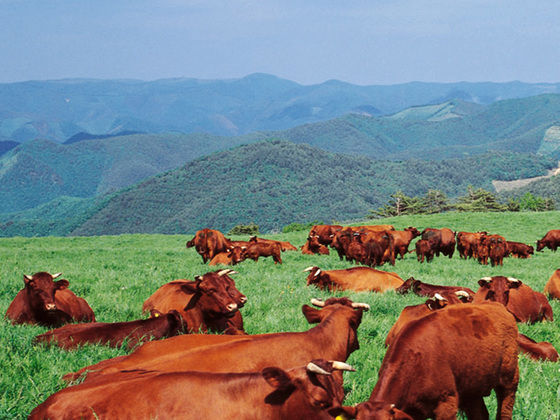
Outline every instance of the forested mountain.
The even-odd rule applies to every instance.
[[[439,189],[451,197],[463,195],[469,185],[491,189],[491,180],[522,178],[545,173],[557,164],[555,160],[537,156],[494,152],[461,159],[450,159],[438,161],[423,161],[415,159],[401,162],[381,161],[365,157],[334,154],[306,145],[276,140],[240,146],[197,159],[177,169],[154,176],[138,184],[108,196],[86,201],[59,199],[36,209],[10,216],[0,216],[0,231],[4,236],[53,234],[94,235],[132,233],[193,233],[202,227],[211,227],[227,231],[237,224],[257,223],[263,232],[278,230],[293,222],[305,223],[315,220],[329,222],[362,218],[372,209],[377,208],[386,202],[389,195],[400,189],[410,196],[425,194],[430,189]]]
[[[62,143],[79,133],[95,135],[112,135],[129,131],[150,133],[177,132],[185,134],[199,132],[225,136],[236,136],[258,131],[283,130],[306,124],[333,119],[349,113],[378,116],[393,114],[413,106],[442,103],[454,99],[485,105],[501,100],[526,97],[549,93],[560,93],[560,84],[531,84],[518,82],[502,83],[414,83],[380,86],[359,86],[334,80],[315,85],[304,85],[265,74],[254,74],[243,78],[226,80],[168,79],[147,82],[135,80],[98,80],[76,79],[0,84],[0,140],[24,142],[38,138],[51,140]]]

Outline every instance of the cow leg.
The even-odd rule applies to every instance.
[[[497,399],[497,409],[496,420],[511,420],[515,401],[516,386],[514,389],[502,387],[497,387],[495,391]]]
[[[486,406],[482,397],[476,397],[474,398],[465,398],[463,402],[461,407],[465,414],[468,420],[489,420],[489,414]]]
[[[440,402],[434,411],[434,420],[457,420],[458,404],[458,399],[456,395],[452,395]]]

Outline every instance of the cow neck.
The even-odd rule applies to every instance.
[[[200,310],[198,303],[201,297],[201,293],[198,291],[193,294],[187,305],[185,307],[183,311],[184,319],[186,323],[186,330],[190,332],[197,333],[200,331],[207,332],[206,321],[204,316]]]
[[[359,347],[356,333],[350,324],[349,320],[348,311],[355,311],[347,307],[341,307],[329,315],[316,326],[307,331],[313,343],[320,343],[325,355],[324,357],[334,360],[346,361],[350,354]]]

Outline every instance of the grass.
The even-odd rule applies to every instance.
[[[63,278],[69,279],[71,290],[85,298],[94,310],[98,321],[108,322],[125,321],[142,318],[142,302],[164,283],[179,278],[191,279],[210,270],[194,250],[185,248],[185,243],[193,235],[123,235],[118,236],[84,237],[10,238],[0,239],[0,312],[4,314],[13,297],[23,286],[22,275],[40,271],[63,272]],[[14,326],[0,319],[0,419],[21,419],[50,395],[66,386],[60,379],[63,374],[110,357],[127,353],[126,349],[111,349],[101,346],[86,346],[72,352],[30,343],[32,338],[48,329],[36,326]],[[314,265],[327,269],[349,268],[351,264],[340,260],[334,251],[328,256],[309,256],[296,252],[283,253],[284,264],[276,266],[270,258],[244,262],[234,268],[239,272],[234,276],[238,287],[250,299],[242,311],[246,330],[251,334],[284,331],[305,331],[310,327],[301,313],[301,306],[314,297],[327,298],[329,293],[306,287],[304,268]],[[501,275],[514,276],[540,292],[553,271],[559,267],[559,255],[547,249],[527,260],[505,259],[503,267],[482,266],[472,260],[461,260],[456,253],[453,258],[436,257],[432,263],[419,264],[412,254],[382,269],[395,272],[405,279],[411,276],[429,283],[461,285],[476,289],[478,279],[485,276]],[[372,311],[365,313],[359,330],[360,350],[353,353],[348,361],[358,370],[354,373],[345,373],[346,404],[353,404],[366,400],[376,382],[378,371],[385,352],[384,342],[386,335],[404,306],[421,303],[426,299],[410,295],[403,296],[390,292],[385,294],[361,293],[336,293],[371,305]],[[399,229],[414,225],[420,230],[426,227],[449,227],[455,230],[473,231],[482,229],[504,235],[507,239],[529,243],[541,238],[547,230],[560,227],[560,214],[556,212],[543,213],[450,214],[384,219],[376,223],[392,223]],[[560,420],[560,364],[535,362],[522,355],[520,361],[521,377],[513,419]],[[548,341],[560,350],[560,337],[557,322],[532,325],[519,325],[520,331],[539,341]],[[287,240],[298,246],[304,243],[307,232],[292,232],[268,237]],[[497,410],[494,395],[486,399],[492,417]],[[560,302],[551,302],[555,314],[560,314]]]

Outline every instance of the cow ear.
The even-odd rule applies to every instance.
[[[181,289],[184,293],[189,294],[194,294],[196,293],[198,289],[198,285],[200,284],[200,281],[194,281],[192,282],[187,282],[182,285],[181,284]]]
[[[303,314],[304,315],[308,322],[312,324],[321,322],[321,311],[317,309],[313,308],[306,304],[302,306],[302,310]]]
[[[69,284],[68,280],[64,279],[62,279],[55,282],[54,282],[56,290],[63,290],[67,288],[68,288]]]
[[[156,309],[151,309],[150,312],[150,318],[156,318],[161,316],[162,314],[161,312]]]
[[[490,282],[487,278],[483,278],[478,281],[479,286],[482,287],[488,288],[490,284]]]
[[[281,390],[286,390],[292,388],[292,380],[288,373],[281,369],[277,367],[267,367],[262,370],[261,374],[269,385],[276,389]]]

